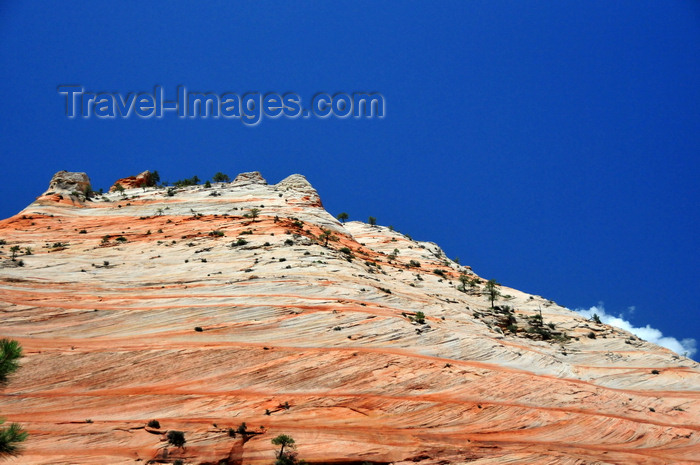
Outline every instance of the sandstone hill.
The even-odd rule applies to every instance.
[[[299,457],[313,464],[642,464],[700,463],[700,370],[698,364],[616,328],[589,321],[547,299],[502,286],[494,309],[484,293],[484,281],[468,268],[450,261],[436,244],[416,241],[389,228],[356,222],[340,223],[323,208],[319,195],[303,176],[295,175],[270,185],[257,173],[242,173],[233,182],[175,188],[147,187],[137,177],[121,179],[125,188],[88,198],[86,173],[57,173],[48,191],[17,215],[0,222],[0,336],[19,340],[25,352],[21,367],[0,390],[0,415],[23,425],[30,435],[21,456],[3,459],[12,464],[101,464],[169,463],[204,464],[271,464],[275,456],[271,439],[284,432],[297,440]],[[185,447],[167,446],[167,431],[185,432]],[[245,422],[250,433],[242,435],[233,431]]]

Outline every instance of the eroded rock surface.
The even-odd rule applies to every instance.
[[[15,216],[0,222],[0,260],[9,260],[10,246],[32,247],[33,254],[20,257],[25,266],[0,268],[0,336],[19,340],[25,352],[21,368],[0,391],[0,414],[30,431],[23,455],[6,463],[27,464],[96,464],[171,463],[178,458],[189,464],[271,464],[275,458],[271,439],[284,432],[297,440],[299,456],[311,463],[482,464],[697,464],[700,433],[700,371],[698,364],[614,327],[593,323],[543,298],[505,287],[493,310],[483,293],[483,280],[469,269],[450,261],[435,244],[415,241],[387,228],[354,222],[342,225],[321,207],[317,192],[302,176],[294,175],[273,186],[247,175],[244,182],[179,188],[139,188],[95,197],[79,209],[44,196]],[[164,434],[169,430],[185,431],[185,448],[168,447]],[[228,435],[244,421],[256,433],[244,438]],[[460,274],[470,278],[464,289]],[[160,428],[146,426],[155,418]],[[256,219],[246,214],[258,208]]]
[[[256,172],[248,172],[237,175],[233,182],[233,186],[240,187],[254,185],[267,185],[267,181],[263,178],[260,172],[254,171]]]
[[[118,185],[125,189],[130,188],[135,188],[151,186],[155,184],[153,177],[153,173],[147,170],[135,176],[131,176],[117,180],[110,188],[110,192],[113,192],[117,190],[117,185]]]
[[[90,181],[88,175],[83,172],[77,172],[59,171],[52,177],[47,191],[42,195],[61,194],[71,194],[74,192],[85,193],[90,185]]]

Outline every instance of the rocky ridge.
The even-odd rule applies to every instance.
[[[450,261],[436,244],[416,241],[388,228],[356,222],[341,223],[323,209],[319,195],[303,176],[297,174],[271,185],[258,173],[242,173],[232,182],[176,188],[132,187],[91,197],[85,195],[87,174],[62,172],[53,177],[49,190],[17,215],[0,222],[0,284],[1,336],[19,340],[25,351],[22,367],[1,390],[0,413],[10,421],[22,423],[30,434],[23,455],[7,463],[38,464],[172,463],[179,459],[189,464],[269,464],[275,459],[270,439],[283,432],[296,438],[300,457],[313,464],[408,463],[436,464],[557,463],[665,464],[699,463],[700,371],[698,364],[613,327],[588,321],[544,298],[505,287],[494,309],[483,294],[484,281],[468,268]],[[166,431],[185,431],[185,448],[167,447]],[[243,421],[255,434],[229,435]],[[13,260],[9,249],[17,244],[22,252]],[[161,428],[146,426],[156,418]]]

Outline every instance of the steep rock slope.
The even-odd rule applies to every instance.
[[[90,198],[84,196],[86,176],[63,172],[52,188],[17,215],[0,223],[0,301],[0,336],[19,340],[25,351],[22,367],[1,390],[0,413],[30,431],[23,455],[7,462],[27,464],[125,464],[130,463],[267,464],[275,460],[271,439],[283,432],[296,438],[300,457],[312,463],[533,464],[632,464],[700,463],[700,370],[696,363],[618,329],[588,321],[546,299],[504,287],[494,310],[483,293],[485,283],[469,269],[447,259],[436,244],[416,241],[387,228],[355,222],[341,224],[324,210],[316,190],[299,174],[270,185],[257,173],[242,173],[233,182],[181,188],[131,188]],[[169,430],[185,431],[185,448],[168,446],[164,435]],[[228,434],[243,422],[256,434]],[[18,257],[11,259],[11,246],[21,246]],[[151,419],[158,419],[161,428],[146,427]]]

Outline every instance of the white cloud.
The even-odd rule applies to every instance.
[[[606,313],[603,303],[599,301],[599,304],[588,309],[576,309],[574,311],[587,318],[591,318],[593,314],[597,314],[602,322],[619,328],[627,331],[647,341],[669,349],[681,355],[686,355],[689,357],[693,357],[697,351],[695,339],[689,338],[679,340],[673,337],[664,336],[660,330],[653,328],[648,325],[644,327],[636,327],[622,317],[622,315],[614,316]],[[630,313],[632,313],[634,307],[630,307]]]

